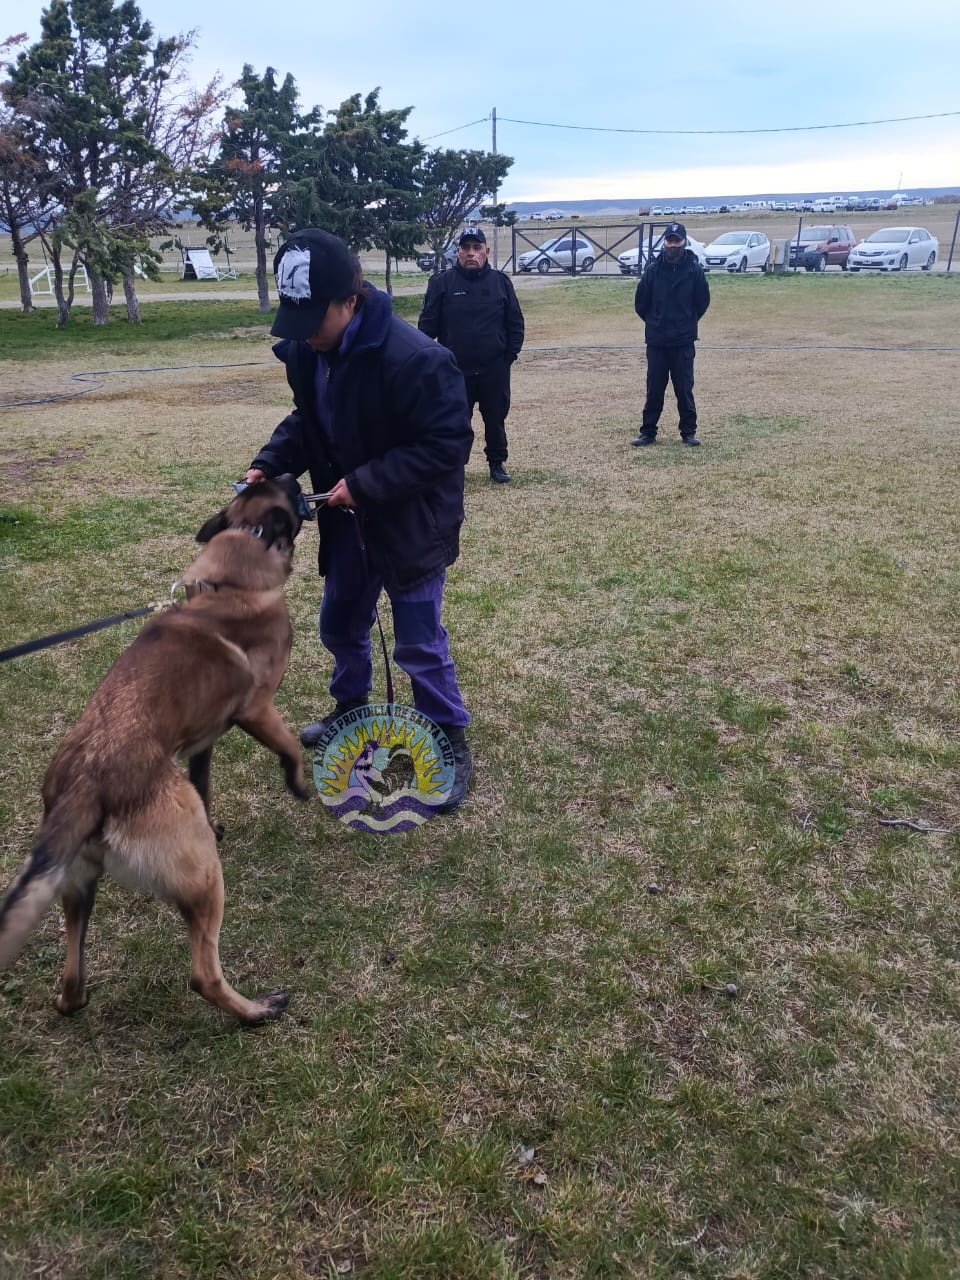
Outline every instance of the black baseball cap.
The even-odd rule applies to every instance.
[[[663,233],[663,239],[672,238],[677,238],[685,240],[687,236],[685,225],[676,221],[668,224]]]
[[[458,241],[458,245],[462,245],[468,240],[475,240],[486,245],[486,238],[484,232],[479,228],[467,228],[461,234]]]
[[[283,338],[305,341],[319,329],[331,301],[342,301],[356,291],[361,277],[359,260],[339,237],[317,228],[307,228],[293,234],[280,248],[274,258],[273,266],[279,297],[279,303],[270,334]]]

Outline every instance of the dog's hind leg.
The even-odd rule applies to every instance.
[[[218,943],[224,908],[224,890],[222,870],[217,851],[215,837],[196,794],[180,774],[175,802],[185,816],[169,834],[171,845],[160,859],[164,872],[164,884],[157,886],[160,895],[173,900],[187,924],[191,949],[191,987],[205,999],[242,1023],[252,1025],[280,1017],[289,999],[284,991],[267,992],[251,1000],[237,993],[224,978],[219,956]]]
[[[210,769],[213,751],[212,746],[198,752],[189,758],[188,765],[188,774],[191,782],[202,800],[207,816],[218,843],[222,840],[224,834],[222,825],[213,822],[210,818],[209,801],[210,779]]]
[[[235,724],[255,739],[275,752],[280,759],[284,772],[287,787],[300,799],[307,799],[310,793],[307,789],[303,765],[302,749],[297,740],[286,726],[273,704],[269,702],[250,708],[245,716],[235,718]]]
[[[84,1008],[88,1001],[87,980],[85,960],[85,944],[88,925],[93,908],[101,869],[81,858],[71,870],[71,880],[62,895],[66,934],[66,957],[61,979],[61,989],[54,1001],[55,1006],[62,1014],[70,1014]]]
[[[289,1000],[287,994],[281,990],[264,993],[252,1000],[244,998],[229,985],[223,975],[218,952],[218,941],[223,912],[223,887],[222,872],[218,860],[208,870],[202,882],[183,890],[177,900],[177,905],[188,927],[191,947],[191,987],[206,1000],[245,1024],[253,1025],[280,1017]]]

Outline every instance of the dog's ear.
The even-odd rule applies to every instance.
[[[223,508],[219,513],[207,520],[196,535],[196,542],[201,543],[206,543],[229,527],[227,517],[227,509]]]

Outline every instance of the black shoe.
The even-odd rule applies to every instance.
[[[351,710],[367,704],[367,697],[343,702],[338,702],[330,713],[318,721],[310,724],[301,731],[299,736],[303,747],[315,747],[332,723],[340,716]]]
[[[701,441],[694,435],[682,437],[682,442],[684,446],[691,447],[700,447]]]
[[[630,442],[633,447],[642,447],[651,446],[656,444],[656,437],[642,434]]]
[[[489,471],[491,481],[495,483],[502,484],[510,483],[512,478],[501,462],[494,464],[490,464]]]
[[[453,750],[455,758],[455,771],[453,784],[447,800],[441,805],[437,807],[436,812],[443,813],[451,812],[459,807],[466,797],[473,771],[472,756],[463,727],[438,725],[438,727],[444,732]]]

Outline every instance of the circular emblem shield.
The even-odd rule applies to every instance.
[[[394,703],[379,703],[358,707],[335,719],[317,745],[312,765],[316,789],[328,812],[351,829],[381,835],[402,833],[422,824],[437,813],[448,797],[454,782],[455,756],[446,736],[433,721],[415,709]]]

